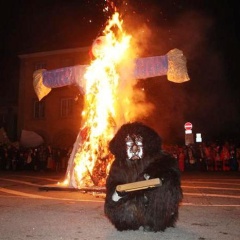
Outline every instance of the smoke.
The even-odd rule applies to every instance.
[[[156,129],[162,135],[164,139],[179,139],[184,137],[184,130],[183,126],[186,121],[190,121],[194,124],[195,131],[204,132],[218,131],[224,123],[218,119],[227,118],[235,109],[226,108],[225,104],[221,106],[220,102],[227,102],[231,103],[231,96],[227,85],[226,76],[225,62],[222,50],[218,46],[218,41],[216,33],[216,18],[200,6],[186,6],[180,7],[171,3],[166,1],[162,7],[143,2],[147,8],[143,10],[138,9],[129,5],[127,10],[123,13],[123,27],[132,37],[131,44],[131,48],[129,52],[129,59],[135,59],[139,57],[143,57],[164,55],[173,48],[177,48],[182,50],[187,59],[187,64],[190,81],[182,84],[177,84],[168,82],[165,76],[142,80],[135,79],[131,74],[134,68],[134,61],[126,60],[120,68],[121,83],[119,93],[122,99],[127,99],[127,102],[122,102],[124,111],[124,120],[131,121],[137,119],[143,120]],[[226,116],[220,116],[222,111],[230,110]],[[209,119],[207,116],[211,116],[211,120],[214,124],[206,124]],[[207,129],[206,125],[211,126],[215,125],[215,129]]]
[[[125,121],[128,122],[139,120],[146,118],[151,115],[155,107],[154,107],[153,103],[149,102],[146,97],[145,89],[142,87],[139,88],[138,85],[139,79],[135,79],[133,75],[135,67],[135,61],[138,57],[142,57],[148,46],[147,42],[151,35],[151,30],[145,25],[140,26],[142,27],[135,28],[135,31],[130,32],[132,37],[131,40],[131,49],[129,49],[128,53],[121,66],[120,73],[121,84],[119,89],[120,95],[127,99],[127,104],[125,105],[124,112]],[[135,24],[132,22],[132,26]]]
[[[140,103],[133,105],[132,116],[134,118],[147,118],[147,122],[159,132],[166,139],[180,139],[184,134],[184,130],[183,126],[186,121],[193,121],[193,124],[201,131],[201,121],[205,123],[202,119],[206,110],[210,112],[212,108],[219,100],[217,96],[210,93],[213,88],[223,84],[224,70],[222,59],[218,51],[212,48],[209,37],[214,29],[215,25],[214,19],[202,11],[198,10],[183,9],[182,11],[173,11],[173,15],[164,13],[164,10],[154,9],[149,9],[145,12],[137,13],[133,11],[129,14],[125,16],[124,21],[127,31],[132,35],[133,56],[136,57],[163,55],[173,48],[178,48],[182,50],[187,59],[188,70],[190,77],[190,82],[179,84],[169,83],[164,76],[141,81],[132,79],[131,76],[124,78],[128,79],[131,91],[131,98],[136,100]],[[136,88],[135,85],[140,85],[140,88]],[[138,90],[139,94],[135,91]]]
[[[217,25],[216,18],[212,17],[203,12],[187,11],[176,20],[173,29],[173,44],[181,47],[187,56],[191,82],[186,86],[185,93],[185,103],[182,108],[185,108],[185,116],[199,129],[194,129],[204,133],[207,136],[218,134],[223,131],[222,129],[226,128],[224,122],[229,121],[229,116],[233,116],[231,108],[226,105],[231,106],[231,93],[228,84],[226,72],[226,62],[223,55],[223,50],[219,46],[221,39],[218,38],[217,33]],[[226,112],[223,116],[222,112]]]

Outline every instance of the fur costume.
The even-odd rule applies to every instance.
[[[180,172],[178,166],[177,160],[161,149],[161,139],[157,133],[149,127],[139,122],[125,124],[121,127],[114,137],[110,142],[109,147],[111,152],[115,157],[108,176],[106,184],[106,196],[104,208],[105,214],[116,228],[118,231],[129,230],[137,230],[143,228],[144,231],[163,231],[168,227],[174,227],[178,217],[178,212],[179,204],[182,199],[182,193],[180,177]],[[153,178],[160,178],[162,181],[162,186],[129,192],[121,193],[116,191],[116,186],[120,184],[130,183]]]

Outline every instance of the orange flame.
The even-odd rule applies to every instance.
[[[74,167],[73,171],[74,185],[78,188],[95,185],[100,186],[105,185],[106,176],[113,159],[108,150],[108,143],[116,131],[119,124],[124,118],[120,112],[119,101],[122,99],[118,95],[119,81],[120,77],[118,71],[122,61],[126,58],[127,52],[129,51],[131,36],[126,34],[122,28],[122,22],[119,18],[119,14],[116,12],[109,21],[103,33],[105,35],[101,39],[100,46],[96,46],[95,56],[96,58],[91,63],[86,72],[84,77],[86,82],[86,93],[84,109],[82,113],[82,119],[83,125],[81,129],[81,141],[74,156]],[[69,182],[67,179],[65,183]],[[70,178],[68,173],[68,178]]]

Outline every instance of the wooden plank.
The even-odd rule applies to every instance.
[[[140,190],[144,189],[157,187],[162,186],[162,181],[158,178],[153,178],[155,179],[151,179],[142,181],[135,182],[119,185],[116,188],[117,191],[120,192],[127,192]]]

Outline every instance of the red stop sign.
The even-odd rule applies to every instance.
[[[184,126],[185,130],[192,130],[192,123],[188,122],[186,122]]]

